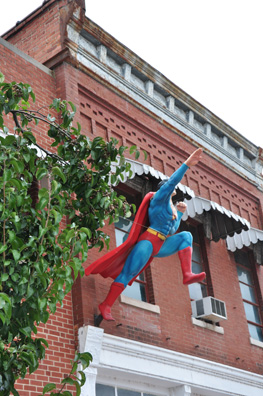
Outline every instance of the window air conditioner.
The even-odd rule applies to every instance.
[[[191,301],[193,317],[197,318],[201,318],[209,320],[213,322],[217,322],[223,319],[227,319],[226,309],[225,302],[221,301],[209,296],[202,299]]]

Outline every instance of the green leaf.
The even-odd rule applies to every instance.
[[[79,231],[86,234],[90,240],[91,236],[92,238],[92,234],[91,230],[85,227],[81,227]]]
[[[32,331],[30,327],[28,325],[27,327],[21,328],[20,327],[19,331],[28,337],[31,337]]]
[[[62,217],[61,213],[60,213],[54,209],[53,208],[50,212],[54,217],[55,221],[55,225],[59,224],[61,222],[62,218]]]
[[[49,190],[45,188],[41,188],[38,193],[39,199],[44,198],[48,199],[49,197]]]
[[[65,239],[67,243],[70,242],[75,235],[75,231],[76,230],[72,229],[68,231],[66,235],[66,238]]]
[[[33,363],[32,358],[30,354],[26,352],[21,352],[20,355],[19,355],[22,360],[26,362],[28,366],[32,366]],[[20,331],[24,333],[21,328]]]
[[[38,341],[42,343],[48,348],[48,346],[49,346],[47,341],[45,339],[41,338],[39,338]]]
[[[11,243],[16,239],[16,233],[14,231],[10,230],[8,230],[10,244]]]
[[[16,136],[10,135],[9,135],[5,137],[4,144],[6,146],[12,145],[17,141],[15,137]]]
[[[5,314],[4,316],[3,314],[0,310],[0,318],[3,324],[5,324],[6,320]]]
[[[36,173],[36,177],[39,181],[40,180],[45,176],[48,174],[48,169],[44,168],[39,168]]]
[[[90,362],[92,362],[93,359],[91,354],[88,352],[83,352],[85,353],[80,353],[78,357],[78,358],[80,361],[83,367],[83,369],[84,369],[89,366]]]
[[[75,382],[71,377],[67,377],[65,378],[60,382],[63,384],[67,384],[74,385],[74,381]]]
[[[137,150],[137,146],[136,145],[132,145],[134,146],[131,146],[129,150],[130,154],[132,154]]]
[[[63,391],[61,395],[62,396],[73,396],[71,392],[69,391]]]
[[[1,276],[1,282],[5,282],[9,277],[9,274],[5,273],[4,272]]]
[[[73,112],[76,112],[76,106],[70,101],[68,101],[68,102],[71,107]]]
[[[43,389],[43,393],[41,394],[45,395],[44,394],[49,392],[55,389],[56,389],[56,384],[52,383],[48,383],[50,384],[45,385]]]
[[[76,395],[76,396],[80,396],[81,392],[81,390],[79,382],[75,381]]]
[[[7,250],[8,246],[6,245],[2,245],[0,248],[0,254],[1,254],[5,251]]]
[[[37,205],[37,209],[42,210],[46,207],[49,201],[49,198],[42,197],[39,201]]]
[[[17,262],[19,259],[21,255],[19,251],[15,250],[12,250],[12,253],[15,261]]]
[[[12,305],[11,301],[8,296],[4,293],[0,293],[0,309],[3,309],[8,319],[12,318],[11,317],[12,311]]]
[[[10,169],[5,169],[5,171],[3,173],[3,181],[7,181],[11,179],[12,175],[12,173]]]
[[[47,299],[45,298],[38,298],[38,304],[39,308],[41,311],[46,309],[47,305]]]
[[[16,172],[20,174],[22,173],[24,169],[24,165],[21,161],[15,160],[11,160],[10,162],[13,166]]]
[[[22,190],[22,184],[20,180],[14,179],[13,178],[8,181],[8,185],[10,185],[10,184],[14,186],[19,190]]]
[[[66,178],[64,174],[59,167],[54,167],[52,170],[52,172],[53,174],[59,176],[62,180],[64,184],[66,182]]]
[[[34,144],[36,144],[36,140],[33,134],[31,133],[33,132],[25,131],[23,133],[23,137],[24,137],[30,141]]]
[[[84,372],[82,371],[78,371],[78,375],[82,378],[80,378],[80,383],[82,387],[85,383],[86,381],[86,376]]]
[[[0,72],[0,83],[3,83],[5,79],[5,78],[4,74]]]
[[[52,186],[51,191],[53,195],[56,195],[60,192],[61,186],[62,185],[55,180],[52,180],[51,185]]]
[[[30,157],[31,158],[29,153],[23,153],[23,157],[26,162],[28,163],[30,161]]]

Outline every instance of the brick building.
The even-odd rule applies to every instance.
[[[203,147],[203,160],[195,167],[189,170],[177,188],[177,197],[189,204],[180,227],[191,231],[194,237],[193,267],[196,273],[205,269],[207,276],[202,284],[183,286],[178,256],[156,259],[135,284],[122,294],[113,307],[114,322],[102,322],[98,328],[94,324],[94,315],[98,314],[98,305],[107,294],[111,280],[95,275],[78,279],[71,294],[67,297],[64,305],[42,330],[50,345],[46,359],[42,362],[38,371],[19,383],[18,389],[22,396],[35,396],[47,382],[58,382],[69,370],[69,359],[73,357],[76,345],[82,351],[90,351],[93,355],[93,363],[86,371],[87,381],[82,392],[82,396],[169,396],[207,396],[236,395],[259,396],[263,390],[263,268],[263,176],[263,150],[256,146],[171,82],[155,69],[85,16],[85,0],[48,0],[0,38],[0,69],[5,75],[7,81],[22,81],[31,84],[37,96],[37,106],[46,106],[55,96],[72,101],[77,107],[76,121],[81,123],[83,133],[90,137],[101,136],[105,139],[116,138],[124,145],[136,145],[147,152],[147,159],[139,162],[129,157],[134,175],[117,188],[138,206],[146,192],[154,188],[159,181],[171,175],[196,147]],[[124,239],[129,229],[130,221],[121,221],[107,229],[111,237],[111,250]],[[38,143],[47,149],[50,143],[39,126],[35,130]],[[100,255],[94,249],[85,265],[89,265]]]

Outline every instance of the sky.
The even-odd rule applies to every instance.
[[[263,0],[134,0],[130,1],[118,0],[86,0],[86,15],[96,23],[192,97],[257,146],[263,147],[263,53],[262,49],[263,31],[262,17],[263,13]],[[8,30],[42,4],[44,0],[13,0],[8,2],[1,0],[1,11],[0,35]]]

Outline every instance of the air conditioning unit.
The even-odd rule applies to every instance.
[[[209,320],[213,322],[220,322],[218,321],[227,319],[226,307],[224,302],[210,296],[202,299],[191,301],[193,317],[202,319],[201,318]]]

